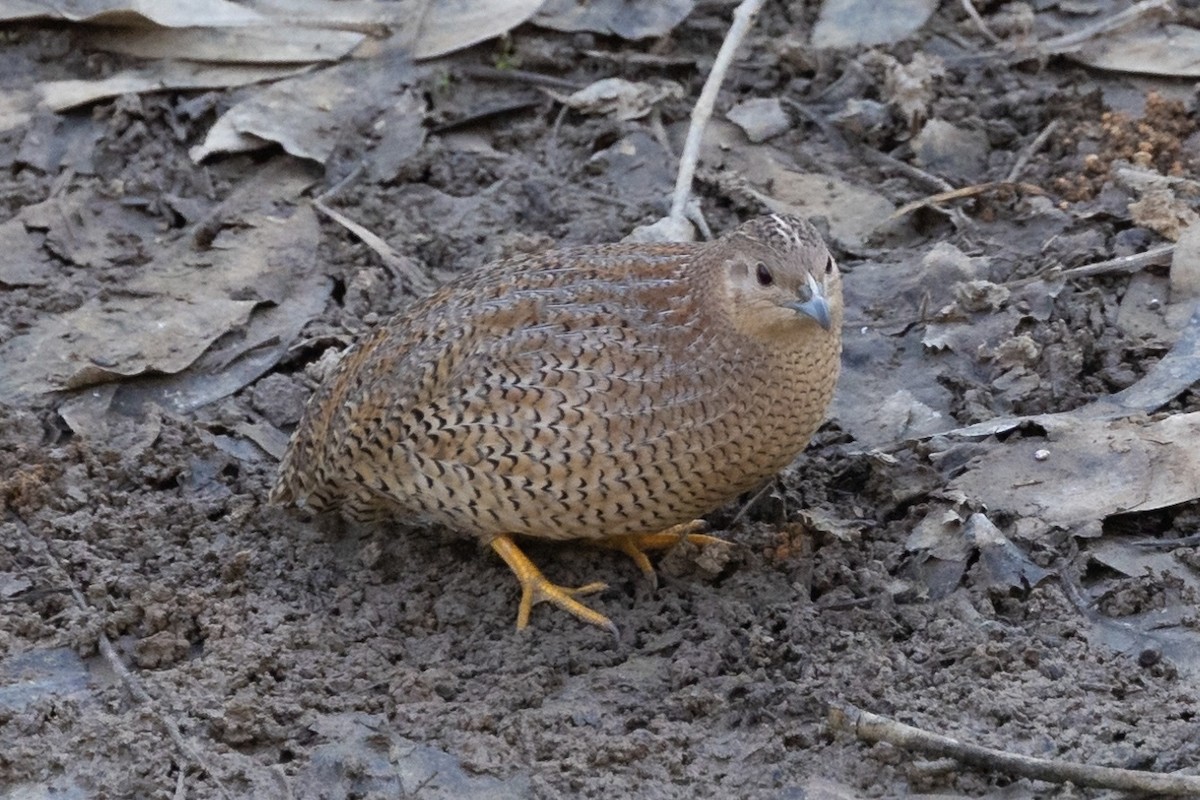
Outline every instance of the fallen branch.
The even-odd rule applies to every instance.
[[[1177,16],[1172,0],[1144,0],[1125,10],[1068,34],[1043,41],[1036,48],[1044,55],[1059,55],[1077,51],[1094,38],[1130,27],[1142,22],[1145,18],[1155,16],[1169,19]]]
[[[891,219],[897,219],[925,207],[936,205],[952,200],[976,196],[991,191],[1002,189],[1012,189],[1035,195],[1046,195],[1045,191],[1036,185],[1025,183],[1017,183],[1005,181],[994,181],[969,186],[938,193],[906,204],[898,209],[891,215]]]
[[[1142,252],[1064,270],[1057,273],[1058,277],[1070,279],[1105,274],[1137,272],[1149,266],[1169,263],[1176,245],[1172,243],[1158,246]]]
[[[1034,275],[1005,282],[1004,286],[1011,289],[1025,286],[1038,281],[1065,280],[1102,275],[1130,273],[1134,273],[1151,266],[1166,265],[1170,264],[1176,245],[1170,242],[1141,252],[1067,269],[1054,265]]]
[[[1010,183],[1016,182],[1030,160],[1045,144],[1050,137],[1059,127],[1061,121],[1056,119],[1050,122],[1021,153],[1016,160],[1005,180]]]
[[[458,68],[464,76],[484,80],[517,84],[547,87],[564,91],[574,92],[584,88],[584,84],[555,76],[537,72],[515,69],[501,69],[494,67],[474,65],[464,65]]]
[[[965,12],[982,34],[994,44],[1001,43],[1001,38],[993,32],[982,18],[977,10],[974,6],[972,0],[961,0],[961,4]]]
[[[671,218],[682,218],[689,198],[704,131],[713,111],[717,95],[736,51],[762,5],[764,0],[744,0],[734,12],[733,22],[719,51],[693,111],[682,155],[670,212]]]
[[[832,703],[829,708],[828,721],[834,730],[848,732],[868,743],[882,742],[936,757],[948,757],[967,765],[1012,776],[1054,783],[1071,783],[1077,786],[1170,796],[1200,796],[1200,777],[1149,772],[1043,759],[980,746],[926,731],[890,718],[873,714],[846,703]]]
[[[957,191],[956,187],[944,179],[920,169],[913,165],[874,149],[864,144],[857,147],[857,152],[865,159],[883,168],[895,170],[932,191],[944,194]]]
[[[705,128],[713,112],[717,95],[737,49],[752,23],[764,0],[743,0],[734,12],[733,21],[706,80],[693,111],[680,161],[669,215],[655,223],[637,228],[627,239],[633,241],[689,241],[694,238],[694,232],[687,218],[692,187]]]

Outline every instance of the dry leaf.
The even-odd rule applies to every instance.
[[[963,528],[965,513],[960,504],[940,500],[931,504],[931,509],[914,527],[905,544],[905,548],[912,556],[911,565],[919,582],[925,589],[930,598],[936,600],[946,597],[958,587],[966,570],[973,548],[964,535]]]
[[[0,4],[0,22],[35,19],[46,19],[103,24],[139,25],[148,21],[164,27],[207,27],[263,24],[266,20],[255,12],[229,0],[74,0],[56,3],[3,0]]]
[[[293,68],[301,64],[337,61],[352,52],[365,38],[362,34],[336,30],[271,25],[265,26],[230,28],[203,27],[179,29],[152,29],[138,30],[106,28],[87,33],[81,40],[83,46],[146,59],[165,59],[198,61],[210,64],[286,64]]]
[[[979,558],[975,570],[977,584],[991,588],[1024,590],[1031,588],[1051,576],[1050,572],[1033,563],[1027,555],[1001,532],[984,514],[974,513],[968,519],[963,532],[964,538],[978,550]]]
[[[726,118],[740,127],[752,143],[761,143],[788,130],[791,126],[791,120],[783,109],[778,98],[755,98],[737,104],[727,112]]]
[[[1200,30],[1184,25],[1169,24],[1128,31],[1123,31],[1089,41],[1078,51],[1065,54],[1070,58],[1090,66],[1111,71],[1189,78],[1200,77]]]
[[[1200,306],[1198,306],[1169,352],[1153,366],[1141,380],[1116,394],[1100,398],[1087,405],[1068,412],[999,418],[952,430],[945,433],[962,436],[986,436],[1007,431],[1029,422],[1045,427],[1053,427],[1064,421],[1083,420],[1111,420],[1132,415],[1150,413],[1160,408],[1200,380]]]
[[[47,284],[55,271],[54,265],[43,253],[40,244],[19,219],[13,219],[0,224],[0,286],[42,286]]]
[[[264,170],[247,179],[246,193],[258,192],[258,202],[241,214],[237,243],[200,252],[194,250],[188,237],[181,237],[172,247],[160,248],[156,259],[142,267],[123,292],[102,294],[65,313],[40,316],[29,331],[0,345],[0,392],[5,399],[85,386],[148,372],[175,373],[191,365],[218,337],[247,322],[255,308],[264,301],[278,305],[288,294],[288,282],[296,279],[280,269],[294,259],[283,255],[305,241],[307,250],[315,250],[316,221],[308,208],[298,209],[285,219],[272,210],[297,197],[313,180],[299,169]]]
[[[363,115],[380,116],[388,106],[394,108],[414,75],[412,64],[401,56],[385,61],[354,61],[277,82],[233,106],[210,129],[203,143],[191,149],[190,156],[198,162],[215,153],[256,151],[276,141],[291,155],[324,163],[345,134]],[[411,114],[423,119],[424,107],[408,105]]]
[[[1161,549],[1142,546],[1126,537],[1106,536],[1089,544],[1087,548],[1088,557],[1128,577],[1141,577],[1147,574],[1165,574],[1174,576],[1180,583],[1200,595],[1200,575],[1172,554]],[[1153,544],[1169,544],[1169,540],[1155,540]]]
[[[627,0],[545,0],[533,21],[537,25],[565,32],[591,32],[634,40],[664,36],[690,14],[694,6],[693,0],[656,0],[638,3]]]
[[[412,58],[421,60],[438,57],[506,33],[531,18],[542,4],[543,0],[440,0],[424,4],[424,15],[420,18],[420,26],[410,34],[402,34],[401,38],[412,43]]]
[[[937,0],[824,0],[811,36],[811,45],[820,48],[847,48],[896,42],[906,38],[921,28],[937,7]]]
[[[227,88],[273,80],[302,72],[306,68],[290,66],[228,65],[216,66],[169,61],[162,61],[143,68],[119,72],[99,80],[73,80],[53,81],[40,84],[37,89],[44,104],[53,111],[62,111],[104,99],[121,95],[184,89],[212,89]]]
[[[1037,518],[1057,527],[1098,532],[1101,520],[1114,514],[1157,509],[1200,498],[1200,412],[1171,416],[1153,423],[1128,419],[1115,420],[1083,419],[1060,415],[1048,425],[1048,437],[1012,440],[971,462],[967,471],[949,484],[992,511]]]

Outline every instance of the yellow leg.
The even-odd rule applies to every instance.
[[[723,539],[701,533],[709,526],[702,520],[694,520],[687,523],[678,524],[658,533],[613,535],[592,542],[597,546],[617,550],[628,555],[653,584],[657,586],[657,575],[645,551],[669,549],[685,541],[701,547],[715,544],[729,544]]]
[[[578,588],[561,587],[550,582],[519,548],[509,535],[501,535],[491,541],[491,547],[505,562],[516,576],[522,588],[522,592],[517,621],[518,631],[527,627],[533,605],[543,601],[549,601],[585,621],[607,630],[615,636],[619,633],[616,626],[605,616],[576,600],[575,596],[597,592],[607,588],[603,582],[594,582]]]

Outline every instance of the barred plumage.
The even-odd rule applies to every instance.
[[[795,458],[822,420],[838,374],[842,306],[840,273],[814,228],[796,218],[772,215],[748,222],[720,239],[704,244],[611,245],[578,247],[495,262],[455,280],[379,327],[352,348],[310,402],[285,456],[271,500],[367,518],[417,516],[481,538],[500,553],[523,581],[522,628],[532,602],[547,598],[598,625],[612,623],[543,579],[509,539],[514,535],[551,539],[602,539],[628,552],[639,537],[688,522],[761,483]]]

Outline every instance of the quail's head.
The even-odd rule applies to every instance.
[[[839,269],[817,230],[808,222],[786,215],[771,215],[758,218],[738,228],[721,242],[729,313],[739,332],[758,338],[785,340],[823,335],[837,337],[842,322],[842,292]]]

